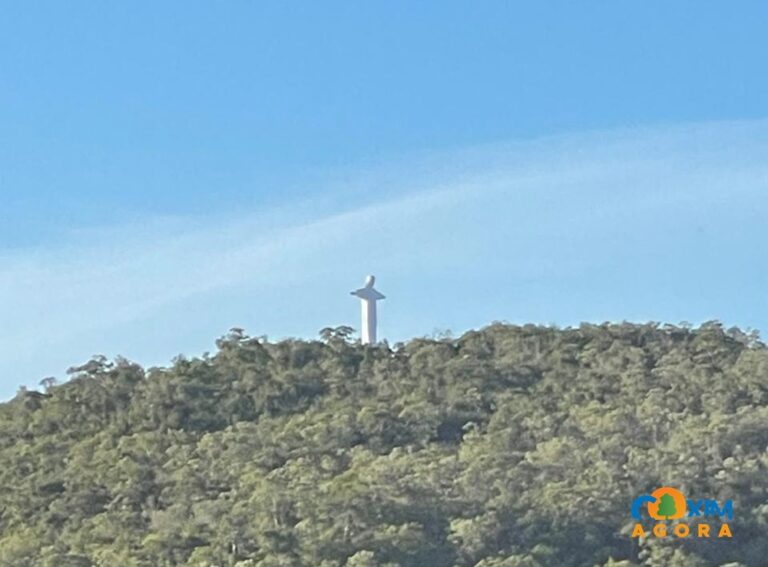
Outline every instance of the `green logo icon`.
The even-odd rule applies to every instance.
[[[667,519],[671,516],[675,516],[677,512],[674,497],[668,494],[661,495],[657,511],[657,514]]]

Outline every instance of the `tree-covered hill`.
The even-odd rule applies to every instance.
[[[234,331],[219,341],[216,354],[195,359],[177,358],[171,367],[145,370],[129,361],[96,359],[72,371],[72,380],[58,386],[47,380],[44,392],[22,391],[0,409],[0,566],[82,566],[395,567],[455,566],[502,567],[637,565],[682,566],[768,565],[768,349],[753,336],[712,323],[696,329],[653,325],[586,325],[570,329],[495,324],[457,339],[418,339],[394,346],[364,347],[350,341],[346,328],[324,330],[321,341],[265,341]],[[632,499],[665,484],[699,496],[734,502],[733,538],[630,538]]]

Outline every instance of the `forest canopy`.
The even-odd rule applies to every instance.
[[[98,357],[72,370],[68,382],[43,381],[41,391],[22,390],[0,409],[0,566],[89,567],[235,566],[240,567],[417,567],[674,566],[765,565],[768,554],[768,349],[756,336],[712,322],[698,327],[645,324],[586,325],[565,329],[497,324],[453,338],[415,339],[396,345],[363,346],[351,339],[350,328],[324,329],[318,341],[288,340],[273,342],[234,330],[217,342],[217,352],[197,358],[177,357],[169,367],[145,369],[127,360]],[[688,493],[733,503],[732,538],[632,538],[631,501],[663,485]]]

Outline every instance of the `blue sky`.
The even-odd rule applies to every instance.
[[[312,337],[323,325],[357,324],[358,308],[347,293],[374,271],[387,298],[381,309],[381,335],[395,341],[448,328],[458,332],[496,320],[574,325],[583,320],[700,321],[715,318],[745,327],[768,329],[766,242],[768,126],[767,5],[763,2],[311,2],[29,2],[5,5],[0,24],[0,317],[0,398],[83,361],[92,354],[123,355],[146,364],[165,364],[177,353],[200,354],[231,326],[242,326],[255,335]]]

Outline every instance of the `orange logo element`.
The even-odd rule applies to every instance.
[[[656,499],[656,503],[648,503],[647,510],[650,517],[656,520],[669,520],[678,519],[684,517],[687,511],[687,506],[685,497],[679,490],[669,487],[660,487],[650,494]]]

